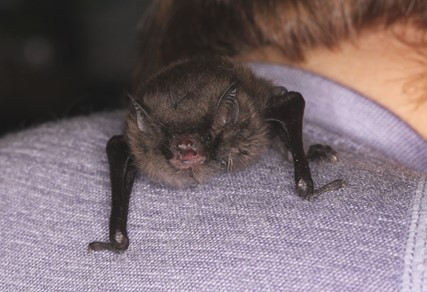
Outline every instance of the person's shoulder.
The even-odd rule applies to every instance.
[[[331,284],[345,290],[357,286],[368,291],[372,282],[379,287],[398,287],[402,281],[402,262],[406,263],[403,273],[415,271],[424,254],[422,236],[413,237],[421,233],[427,220],[422,208],[426,184],[423,176],[374,153],[364,146],[309,124],[305,128],[306,146],[315,143],[329,144],[337,151],[338,161],[331,163],[321,161],[309,163],[316,187],[337,179],[344,179],[348,186],[337,191],[325,193],[311,201],[300,199],[295,191],[292,163],[279,152],[269,148],[253,166],[235,173],[226,173],[205,184],[179,190],[154,183],[142,176],[137,177],[132,192],[129,214],[130,247],[125,255],[85,254],[88,242],[107,237],[111,194],[105,145],[110,136],[121,133],[125,115],[124,111],[94,115],[45,124],[33,129],[9,135],[0,140],[0,205],[2,212],[0,220],[5,246],[0,268],[5,271],[0,284],[13,290],[32,289],[41,286],[68,289],[72,281],[80,291],[96,286],[106,291],[117,285],[131,285],[132,289],[143,290],[161,286],[171,290],[181,290],[190,287],[205,287],[209,282],[213,290],[279,287],[290,290],[296,287],[329,290]],[[129,267],[136,267],[139,273],[128,273]],[[113,264],[116,269],[102,269]],[[122,282],[124,274],[130,281]],[[413,279],[405,277],[406,284]],[[93,277],[95,272],[103,277]]]
[[[118,111],[94,113],[94,114],[65,119],[58,120],[44,123],[40,125],[31,127],[27,129],[10,133],[0,138],[0,148],[3,154],[21,149],[25,149],[37,152],[51,147],[58,148],[62,148],[72,150],[76,144],[87,144],[87,141],[95,142],[99,140],[104,140],[113,135],[121,132],[123,127],[123,123],[125,116],[125,111],[118,110]]]
[[[121,111],[115,111],[94,114],[49,122],[24,130],[8,134],[0,139],[0,175],[5,184],[11,181],[15,181],[14,185],[7,186],[9,191],[19,188],[16,182],[21,181],[29,185],[38,183],[35,177],[43,175],[55,180],[55,174],[62,173],[77,173],[82,170],[82,165],[87,165],[88,169],[100,167],[105,155],[105,144],[111,136],[122,132],[125,113]]]

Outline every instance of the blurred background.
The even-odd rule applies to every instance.
[[[128,90],[131,73],[136,60],[137,44],[136,27],[149,1],[143,0],[0,0],[0,136],[12,131],[16,131],[46,121],[115,108],[122,104],[122,100]]]

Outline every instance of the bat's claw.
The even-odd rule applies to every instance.
[[[305,199],[310,200],[317,198],[320,195],[326,192],[338,190],[346,186],[347,185],[345,181],[338,179],[340,180],[335,180],[317,189],[314,189],[312,182],[310,183],[303,179],[300,179],[297,184],[297,188],[296,188],[299,196]]]
[[[288,91],[285,87],[279,86],[275,86],[277,87],[273,87],[269,90],[271,90],[271,95],[274,96],[283,96],[288,93]]]
[[[330,146],[326,145],[318,144],[313,144],[315,145],[311,145],[307,153],[307,158],[312,161],[324,161],[335,162],[338,160],[336,151],[333,150]]]

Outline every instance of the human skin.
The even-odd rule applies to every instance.
[[[395,25],[389,28],[378,28],[364,31],[349,39],[341,41],[337,47],[333,48],[316,47],[305,51],[305,57],[303,61],[295,62],[286,58],[279,48],[271,47],[262,47],[240,55],[238,59],[244,61],[262,61],[290,65],[310,71],[334,80],[359,92],[377,102],[395,114],[407,123],[420,134],[427,141],[427,52],[427,36],[422,32],[405,25]]]

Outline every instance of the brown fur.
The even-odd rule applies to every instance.
[[[237,170],[254,162],[269,144],[268,129],[263,116],[270,93],[271,83],[256,77],[248,70],[224,58],[202,59],[183,61],[170,65],[145,82],[139,85],[133,98],[146,113],[144,117],[144,131],[140,130],[137,125],[137,111],[132,107],[129,114],[125,133],[136,164],[140,171],[156,182],[177,187],[183,187],[197,183],[201,183],[213,176],[223,172]],[[201,145],[200,153],[206,153],[206,162],[189,169],[177,169],[169,156],[163,152],[174,152],[173,145],[174,137],[183,135],[195,139],[197,145]],[[239,113],[237,121],[227,124],[222,128],[218,130],[215,125],[218,118],[217,108],[220,97],[233,81],[238,81],[237,99],[239,106]],[[205,141],[203,136],[209,132],[216,138],[210,147]]]

